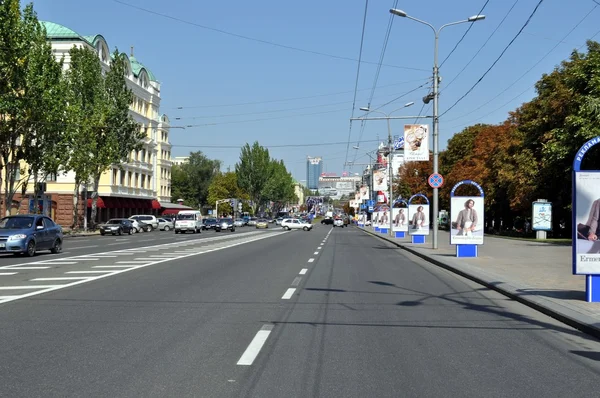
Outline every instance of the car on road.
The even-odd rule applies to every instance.
[[[261,228],[265,228],[265,229],[269,228],[268,223],[269,225],[269,221],[266,219],[259,219],[256,224],[256,228],[258,229]]]
[[[174,228],[174,221],[170,219],[160,218],[158,218],[158,229],[161,230],[168,231]]]
[[[282,222],[284,218],[283,217],[279,217],[275,219],[276,226],[277,225],[281,225]]]
[[[178,213],[175,221],[174,230],[175,234],[181,233],[185,233],[190,230],[193,233],[201,233],[203,225],[201,212],[197,210],[183,210]]]
[[[334,227],[344,227],[344,223],[342,218],[335,218],[333,224]]]
[[[301,229],[305,231],[313,230],[312,229],[313,225],[299,219],[293,218],[287,218],[282,220],[281,224],[282,228],[286,230],[297,229]]]
[[[238,218],[234,220],[234,226],[237,227],[243,227],[245,224],[244,220],[240,218]]]
[[[133,224],[131,220],[123,218],[116,218],[114,219],[109,219],[106,223],[99,225],[100,234],[104,236],[104,235],[108,234],[117,235],[121,235],[125,233],[130,235],[134,233],[135,229]]]
[[[321,220],[321,224],[328,225],[333,225],[334,223],[334,222],[333,218],[327,217]]]
[[[202,227],[203,230],[215,229],[216,225],[218,220],[215,218],[208,218],[204,219]]]
[[[221,232],[223,230],[229,230],[230,232],[234,232],[235,230],[234,222],[232,218],[222,218],[220,219],[219,219],[215,227],[215,231],[217,232]]]
[[[0,253],[14,253],[15,255],[24,254],[31,257],[35,255],[38,250],[49,250],[54,254],[62,252],[63,235],[61,227],[48,217],[41,215],[30,214],[32,215],[16,215],[4,217],[0,221]]]
[[[248,221],[247,225],[250,226],[256,226],[256,225],[258,218],[256,217],[251,217]]]
[[[149,230],[147,229],[144,230],[148,232],[159,228],[159,223],[157,219],[154,215],[134,215],[129,217],[130,220],[135,220],[139,222],[141,221],[142,222],[148,225],[151,225],[152,229]]]
[[[152,226],[141,221],[135,220],[137,219],[130,219],[132,218],[128,219],[131,221],[134,227],[136,233],[137,232],[138,233],[146,231],[152,231]]]

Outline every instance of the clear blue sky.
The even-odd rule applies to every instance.
[[[365,5],[365,0],[307,0],[295,3],[272,0],[224,2],[220,1],[162,0],[38,0],[33,3],[39,18],[64,25],[83,35],[102,34],[110,45],[126,52],[134,45],[136,58],[152,70],[162,84],[162,112],[169,116],[174,126],[193,125],[184,130],[172,129],[173,156],[183,156],[198,150],[232,168],[239,159],[240,146],[256,141],[269,149],[273,158],[282,159],[297,180],[306,180],[306,156],[322,156],[326,172],[360,171],[343,166],[346,160],[367,163],[366,152],[376,148],[378,139],[385,140],[388,134],[385,121],[369,121],[362,131],[358,122],[350,126]],[[505,120],[509,112],[535,96],[533,84],[599,31],[600,6],[592,0],[543,1],[528,25],[483,80],[460,102],[447,113],[448,109],[474,85],[523,26],[540,0],[489,0],[483,12],[485,21],[448,27],[440,35],[439,59],[441,64],[471,24],[471,29],[441,68],[440,121],[440,147],[445,148],[448,139],[465,127],[479,122],[496,123]],[[421,99],[429,92],[428,84],[406,95],[402,95],[424,84],[432,75],[434,35],[429,27],[405,18],[394,17],[376,89],[372,90],[390,19],[389,9],[394,6],[436,26],[465,19],[480,12],[487,0],[423,1],[369,0],[362,55],[354,115],[362,114],[358,108],[369,103],[374,108],[401,97],[380,110],[390,112],[412,100],[416,104],[393,115],[417,115],[423,104]],[[393,134],[401,134],[404,120],[392,121]],[[496,29],[495,33],[474,59],[476,53]],[[431,115],[431,106],[426,106],[421,113]],[[453,81],[457,74],[472,60],[467,68]],[[351,149],[359,143],[360,150]]]

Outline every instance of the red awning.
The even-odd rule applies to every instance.
[[[161,208],[161,205],[158,200],[152,200],[151,206],[152,204],[152,209],[153,209],[157,210]]]
[[[97,200],[97,208],[106,208],[106,206],[102,197],[98,197]],[[87,207],[90,208],[92,207],[92,203],[93,199],[89,198],[87,202]]]
[[[172,215],[177,214],[183,209],[164,209],[166,210],[162,211],[161,215]]]

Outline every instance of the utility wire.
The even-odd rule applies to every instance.
[[[344,141],[337,142],[326,142],[322,143],[302,144],[291,144],[271,145],[267,145],[263,147],[267,148],[276,148],[299,147],[317,147],[337,145],[344,145],[348,142]],[[245,144],[235,145],[185,145],[172,145],[172,147],[178,147],[201,148],[210,148],[233,149],[237,149],[241,148]],[[364,141],[367,142],[376,142],[376,140]]]
[[[141,7],[119,0],[112,0],[116,3],[154,15],[189,25],[216,32],[234,37],[282,48],[290,50],[312,54],[332,58],[357,62],[357,60],[349,57],[339,56],[325,53],[282,44],[266,40],[259,39],[207,26],[196,23]],[[428,70],[424,69],[403,66],[391,65],[383,65],[385,66],[394,68],[429,72]],[[362,63],[371,64],[378,64],[375,62],[361,61]]]
[[[526,21],[521,28],[513,38],[502,51],[500,54],[492,64],[467,92],[462,96],[451,106],[438,117],[441,117],[451,110],[467,96],[472,92],[475,87],[479,84],[492,69],[502,57],[514,42],[517,39],[536,13],[539,7],[540,7],[544,0],[539,0],[536,6]]]
[[[484,107],[499,97],[507,91],[523,78],[545,59],[560,45],[561,45],[566,38],[585,21],[598,6],[596,5],[572,28],[541,58],[532,66],[526,71],[517,79],[503,90],[495,96],[475,109],[471,111],[453,119],[447,120],[445,122],[450,122],[458,120],[471,114],[475,112]],[[600,31],[595,34],[592,38],[600,33]],[[515,99],[521,95],[523,94],[518,95]],[[529,90],[528,88],[525,92]]]
[[[444,91],[458,78],[473,61],[481,51],[487,44],[507,18],[512,11],[516,5],[520,0],[516,0],[513,4],[500,22],[491,34],[483,44],[464,67],[460,70],[456,76],[445,86]]]
[[[472,22],[471,22],[468,28],[459,40],[454,47],[441,63],[439,67],[440,69],[444,64],[450,57],[472,28],[475,21],[474,21]],[[477,15],[481,15],[484,10],[489,2],[491,0],[486,0],[484,4],[480,10]]]

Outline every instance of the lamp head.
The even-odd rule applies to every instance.
[[[402,17],[407,17],[407,13],[401,10],[397,9],[391,9],[388,11],[394,15]]]
[[[359,109],[362,111],[368,112],[370,109],[369,107],[360,107]]]
[[[485,15],[475,15],[468,18],[468,20],[469,22],[473,22],[486,19],[485,18]]]

